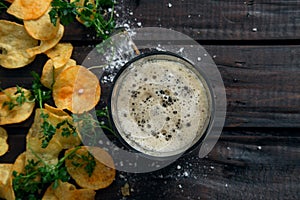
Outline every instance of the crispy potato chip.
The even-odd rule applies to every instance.
[[[57,107],[63,109],[67,109],[74,113],[82,113],[90,110],[94,108],[97,104],[100,98],[101,91],[100,86],[99,80],[94,74],[84,67],[78,65],[76,66],[72,66],[62,71],[58,76],[53,86],[53,98],[55,103]]]
[[[63,66],[58,68],[54,68],[54,79],[58,78],[57,77],[63,70],[69,68],[67,67],[75,66],[77,65],[75,60],[71,59],[69,59],[67,63],[65,63],[67,64]]]
[[[26,155],[24,151],[23,153],[22,153],[18,156],[13,164],[12,168],[12,172],[15,171],[18,173],[23,173],[25,168],[26,162]]]
[[[42,200],[59,200],[59,198],[55,195],[53,187],[53,185],[50,185],[47,189],[42,198]]]
[[[14,200],[15,198],[13,190],[12,185],[11,179],[12,171],[13,164],[0,164],[0,198],[3,198],[9,200]]]
[[[52,59],[49,59],[45,64],[42,71],[41,79],[40,79],[42,84],[46,87],[50,89],[51,89],[57,76],[59,75],[61,71],[71,66],[75,66],[76,65],[76,61],[72,59],[69,59],[66,65],[63,66],[58,68],[54,68],[54,65]]]
[[[43,68],[40,80],[43,85],[48,88],[51,89],[54,82],[54,67],[53,62],[50,58],[45,64]]]
[[[0,127],[0,156],[4,155],[8,150],[9,146],[8,147],[7,140],[8,136],[6,130],[4,128]]]
[[[70,175],[75,180],[77,184],[83,188],[96,190],[108,187],[112,183],[115,178],[116,171],[115,170],[113,160],[111,156],[104,150],[98,147],[82,147],[76,151],[75,156],[71,156],[71,157],[65,160],[65,164]],[[91,176],[85,171],[85,167],[87,164],[87,162],[82,160],[81,156],[88,156],[88,151],[94,156],[96,164],[93,172]],[[66,154],[74,149],[69,149],[64,153]],[[73,163],[79,163],[79,166],[75,164]]]
[[[58,108],[51,106],[47,104],[44,104],[45,110],[46,110],[52,114],[56,115],[58,117],[62,116],[66,117],[64,116],[69,116],[69,114],[62,110]]]
[[[56,46],[49,50],[44,53],[48,56],[48,57],[52,59],[53,63],[55,68],[59,68],[67,64],[67,63],[70,59],[72,54],[73,48],[72,44],[70,43],[58,43]]]
[[[57,188],[53,189],[53,184],[48,187],[42,199],[43,200],[94,200],[96,193],[94,190],[88,189],[76,189],[76,187],[74,185],[67,182],[65,182],[59,181],[59,184]]]
[[[26,137],[27,145],[26,155],[26,159],[32,159],[36,161],[38,160],[37,156],[44,160],[47,164],[56,164],[58,161],[58,156],[62,149],[66,149],[74,147],[80,144],[81,141],[77,133],[72,130],[73,126],[72,117],[65,112],[56,108],[52,107],[48,105],[45,105],[45,109],[36,109],[34,121]],[[42,147],[42,142],[44,139],[43,131],[42,127],[43,119],[41,118],[41,114],[48,115],[47,122],[56,128],[55,134],[54,135],[48,144],[49,145],[45,148]],[[58,124],[62,124],[60,128],[57,127]],[[68,133],[64,132],[69,129]]]
[[[59,142],[63,149],[68,149],[77,146],[81,143],[81,140],[77,133],[74,125],[73,126],[73,121],[72,117],[62,110],[47,105],[46,109],[49,116],[48,121],[55,126],[60,123],[65,122],[65,124],[60,127],[60,128],[56,130],[56,134],[54,135],[53,140],[55,140]],[[64,135],[64,129],[68,129],[70,135]],[[74,128],[73,130],[71,129]]]
[[[59,22],[58,20],[55,27],[51,22],[50,18],[49,13],[52,7],[50,6],[49,8],[40,18],[32,20],[24,20],[24,26],[29,35],[35,39],[40,40],[49,40],[53,39],[56,35],[58,31],[59,27]]]
[[[27,160],[32,160],[37,161],[40,159],[37,156],[44,160],[46,164],[56,164],[58,161],[58,156],[61,150],[63,149],[60,143],[56,140],[52,138],[52,140],[51,140],[46,148],[42,148],[42,144],[44,133],[43,135],[42,123],[44,122],[42,118],[41,119],[41,114],[48,114],[48,112],[44,109],[36,109],[35,114],[34,121],[26,137],[26,157]],[[52,119],[51,121],[50,117],[46,119],[52,124]]]
[[[8,183],[11,173],[12,165],[14,164],[9,164],[1,163],[0,166],[0,178],[1,176],[0,183],[0,187],[6,185]]]
[[[26,49],[31,48],[37,45],[38,41],[29,36],[24,27],[24,26],[16,23],[5,20],[0,20],[0,66],[11,69],[23,67],[27,65],[33,61],[35,57],[30,55],[26,51]]]
[[[32,57],[38,54],[39,54],[43,53],[52,48],[60,41],[63,35],[64,31],[64,26],[60,24],[59,27],[58,31],[56,35],[53,39],[47,40],[41,40],[40,44],[41,45],[30,48],[27,48],[26,51],[30,57]]]
[[[72,190],[68,192],[64,193],[63,194],[59,199],[62,200],[94,200],[95,198],[96,192],[94,190],[90,189],[75,189],[77,190]]]
[[[23,95],[20,93],[15,94],[18,90],[17,87],[13,87],[5,89],[1,92],[0,93],[0,125],[19,123],[25,120],[30,116],[33,111],[35,105],[35,101],[29,102],[27,101],[23,102],[20,106],[17,102],[18,98],[19,98]],[[30,91],[23,88],[21,90],[26,98],[27,100],[31,95]],[[15,104],[15,105],[11,110],[10,105]]]
[[[31,20],[36,19],[42,16],[48,9],[52,0],[38,0],[40,1],[34,0],[14,0],[13,2],[7,10],[7,14],[8,13],[20,19],[27,20]]]

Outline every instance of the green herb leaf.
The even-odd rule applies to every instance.
[[[71,135],[75,136],[77,135],[76,128],[76,127],[67,120],[65,120],[61,122],[56,125],[56,129],[60,129],[62,128],[62,136],[67,137]],[[68,127],[61,127],[63,126],[67,126]]]
[[[7,93],[7,95],[10,99],[10,101],[7,101],[3,102],[2,107],[3,107],[7,106],[9,110],[11,110],[17,106],[22,106],[25,102],[29,102],[32,101],[31,98],[31,96],[25,96],[25,92],[24,92],[23,88],[17,85],[17,87],[16,85],[17,91],[13,94],[17,96],[15,97],[9,96]],[[3,91],[2,88],[1,90]]]
[[[74,21],[75,18],[78,17],[83,21],[85,26],[89,28],[89,27],[93,28],[96,32],[98,37],[102,37],[104,39],[108,38],[109,35],[115,27],[115,23],[113,18],[114,10],[114,0],[95,0],[95,5],[86,0],[83,6],[78,5],[78,0],[73,2],[68,2],[64,0],[53,0],[51,4],[52,8],[49,13],[52,24],[56,25],[58,18],[63,25],[67,25]]]
[[[49,115],[42,112],[40,115],[40,116],[43,120],[41,127],[43,135],[42,140],[42,148],[46,148],[56,132],[56,127],[51,124],[48,120]]]
[[[52,91],[47,88],[44,87],[41,82],[40,79],[39,75],[35,72],[31,72],[31,76],[32,75],[34,79],[32,83],[32,88],[31,88],[34,98],[39,104],[40,108],[42,108],[43,103],[51,99],[52,95]]]
[[[76,153],[69,157],[67,158],[71,160],[72,160],[72,165],[76,167],[84,167],[85,172],[91,177],[94,171],[96,166],[96,162],[94,156],[89,152],[87,152],[87,155],[81,155]]]
[[[25,169],[24,173],[19,173],[15,171],[12,173],[14,177],[13,182],[13,187],[17,200],[31,199],[29,200],[41,199],[43,194],[41,193],[53,182],[53,189],[57,188],[59,185],[59,181],[65,182],[70,180],[70,177],[64,164],[65,159],[75,153],[80,147],[80,145],[73,150],[58,161],[58,163],[54,165],[50,164],[47,164],[39,157],[33,151],[33,153],[38,159],[38,161],[28,160],[26,166],[25,164]]]

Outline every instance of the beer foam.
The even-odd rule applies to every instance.
[[[209,93],[206,85],[195,72],[188,68],[182,63],[177,61],[160,59],[151,59],[144,62],[134,62],[126,69],[123,72],[116,83],[119,87],[114,98],[116,98],[113,117],[117,129],[124,140],[135,149],[146,154],[156,156],[166,155],[185,150],[195,143],[195,140],[199,139],[206,129],[210,114],[210,102]]]

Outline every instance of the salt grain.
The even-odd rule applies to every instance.
[[[179,164],[177,167],[178,170],[182,168],[181,167]]]
[[[168,7],[171,8],[172,6],[172,4],[170,3],[168,3]]]
[[[257,149],[260,150],[263,148],[260,146],[258,146]]]
[[[189,173],[185,171],[183,174],[184,177],[188,177],[189,175]]]

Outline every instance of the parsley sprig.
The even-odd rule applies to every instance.
[[[100,119],[94,119],[94,118],[91,114],[87,112],[80,114],[74,114],[72,115],[74,123],[75,123],[78,131],[82,137],[82,139],[86,144],[90,146],[94,146],[97,145],[97,141],[99,141],[100,137],[99,133],[101,132],[100,129],[104,130],[113,135],[116,136],[116,134],[112,126],[109,116],[107,107],[105,107],[99,110],[96,110],[96,116]]]
[[[3,102],[2,106],[3,108],[7,106],[8,108],[8,110],[12,110],[16,107],[18,106],[22,106],[25,102],[30,102],[34,101],[31,96],[25,95],[25,92],[22,87],[21,87],[17,85],[17,87],[16,85],[17,91],[13,94],[17,96],[15,97],[14,97],[8,94],[5,94],[11,99],[8,101]],[[4,91],[2,88],[1,91]]]
[[[64,0],[53,0],[51,4],[52,8],[49,13],[52,24],[56,25],[59,18],[61,24],[66,25],[70,24],[77,17],[83,21],[84,26],[91,28],[95,30],[98,37],[102,37],[104,39],[108,38],[109,34],[111,33],[115,26],[114,18],[114,4],[115,4],[113,0],[95,0],[95,5],[87,0],[84,1],[84,5],[82,7],[79,3],[79,0],[73,2],[69,2]]]
[[[32,85],[32,91],[35,99],[38,103],[39,107],[41,108],[41,112],[40,116],[42,120],[41,129],[43,134],[42,141],[42,148],[46,148],[56,132],[56,127],[48,121],[49,115],[43,112],[43,103],[49,100],[52,96],[51,97],[52,91],[50,90],[45,88],[42,84],[39,76],[36,72],[32,72],[32,75],[34,79]]]
[[[59,181],[66,182],[70,180],[70,177],[64,164],[66,159],[74,154],[81,147],[78,146],[59,160],[57,164],[48,164],[43,160],[34,152],[31,150],[38,160],[39,161],[28,160],[23,173],[19,173],[13,170],[13,187],[17,200],[26,199],[31,199],[29,200],[37,199],[41,198],[42,189],[44,189],[53,183],[53,189],[57,188],[59,185]]]
[[[85,172],[91,177],[93,173],[96,166],[96,162],[94,156],[89,152],[88,151],[86,155],[83,155],[75,153],[67,158],[71,160],[72,160],[72,165],[76,167],[84,167]]]

